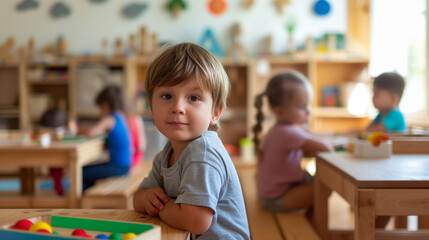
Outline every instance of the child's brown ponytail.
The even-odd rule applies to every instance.
[[[258,154],[259,154],[259,145],[260,143],[259,134],[262,130],[262,123],[265,117],[264,116],[262,109],[263,101],[263,97],[267,94],[264,92],[256,96],[255,100],[254,105],[257,110],[256,119],[256,123],[254,127],[253,126],[254,140],[253,138],[254,143],[255,153]]]

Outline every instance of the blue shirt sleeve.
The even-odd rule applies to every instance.
[[[390,132],[403,132],[407,130],[404,117],[401,112],[397,109],[395,109],[388,113],[384,119],[383,118],[382,122],[385,126],[387,131]]]

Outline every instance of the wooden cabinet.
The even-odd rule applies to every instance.
[[[25,70],[25,65],[17,63],[7,63],[0,65],[0,129],[17,129],[25,127],[25,124],[27,120],[27,112],[23,104],[21,103],[26,101],[25,96],[19,93],[25,90],[24,78]]]
[[[25,73],[24,80],[26,87],[22,93],[27,100],[24,107],[28,110],[29,120],[26,125],[28,127],[35,127],[38,123],[43,113],[51,107],[56,106],[67,112],[69,116],[71,116],[75,103],[72,96],[74,84],[74,70],[75,68],[72,60],[61,61],[48,63],[30,63],[25,65]]]

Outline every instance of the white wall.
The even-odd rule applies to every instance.
[[[212,28],[220,41],[224,51],[231,45],[231,29],[234,23],[238,22],[242,23],[242,36],[243,42],[248,51],[252,54],[261,50],[261,42],[271,33],[274,37],[274,49],[276,53],[283,53],[286,48],[287,37],[285,24],[292,17],[297,20],[297,27],[295,33],[295,40],[298,44],[303,42],[308,35],[317,37],[326,32],[337,32],[344,33],[347,25],[347,0],[329,0],[332,8],[329,16],[323,17],[318,17],[312,13],[312,5],[316,0],[293,0],[283,15],[279,15],[274,5],[274,0],[255,0],[254,6],[249,10],[242,8],[242,0],[227,0],[229,6],[227,12],[219,16],[213,16],[208,12],[206,7],[208,0],[187,0],[188,8],[177,19],[173,19],[169,12],[165,10],[166,0],[109,0],[103,4],[94,4],[87,0],[61,0],[70,6],[73,14],[63,19],[54,20],[49,16],[50,7],[59,0],[40,0],[39,8],[22,12],[16,12],[15,7],[20,0],[0,1],[0,42],[4,41],[8,36],[14,36],[18,45],[25,45],[32,34],[36,41],[36,49],[43,48],[46,44],[54,42],[60,34],[64,35],[69,45],[70,53],[81,54],[89,51],[93,52],[101,51],[101,42],[104,37],[108,37],[111,44],[118,35],[126,39],[130,33],[137,33],[140,26],[145,25],[152,32],[156,32],[161,41],[171,41],[175,42],[184,41],[198,42],[207,26]],[[136,19],[132,20],[125,19],[120,15],[120,11],[125,4],[139,1],[150,5],[143,14]]]

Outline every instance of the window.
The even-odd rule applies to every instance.
[[[370,76],[375,77],[383,72],[390,71],[395,71],[402,75],[406,81],[406,85],[400,105],[401,111],[406,115],[408,120],[417,119],[427,119],[428,114],[429,100],[427,96],[429,91],[428,77],[426,72],[427,62],[427,45],[426,36],[427,16],[426,7],[428,0],[373,0],[371,14],[371,49]]]

